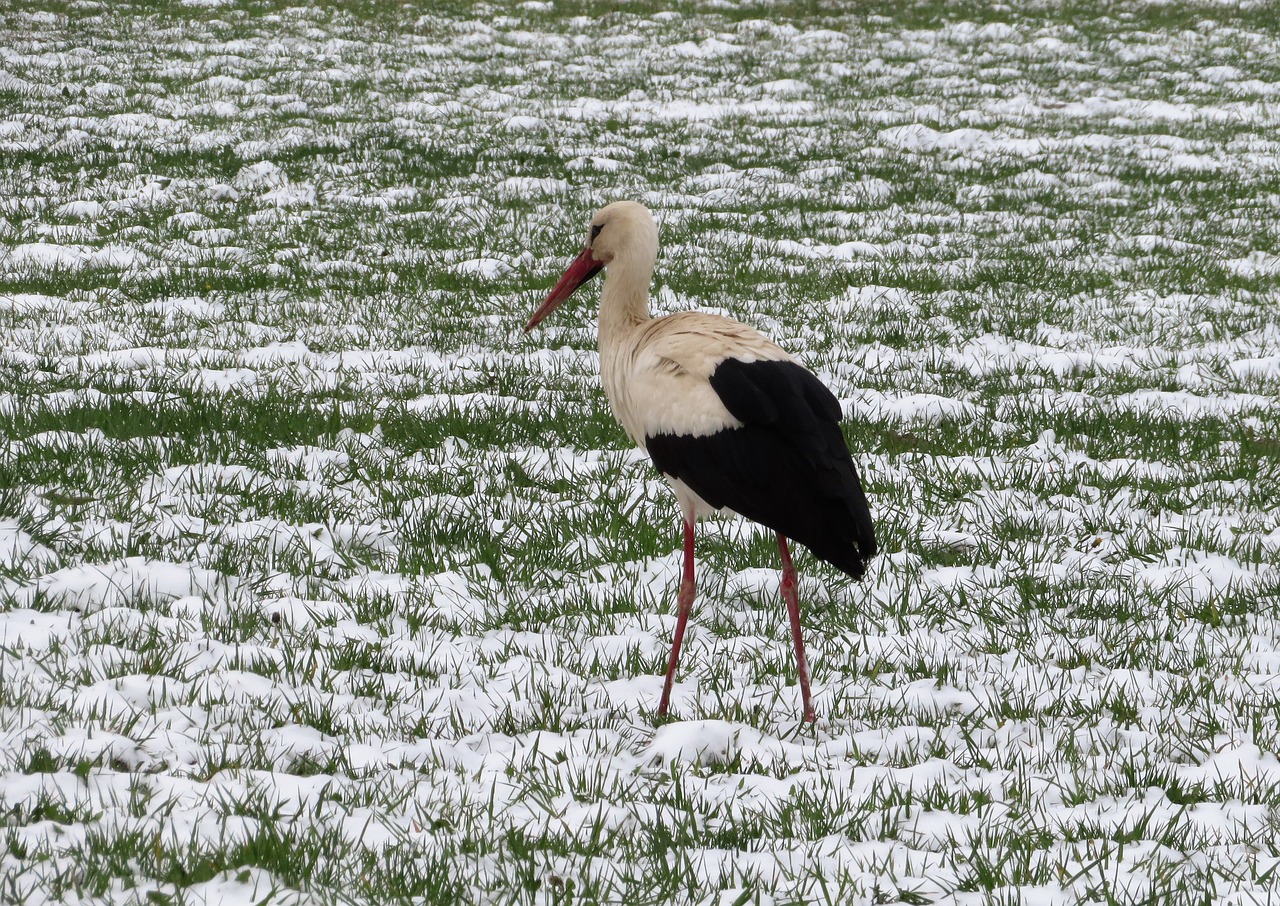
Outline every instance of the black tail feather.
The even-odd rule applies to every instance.
[[[757,426],[746,426],[699,437],[660,435],[648,439],[647,448],[660,471],[680,479],[711,506],[728,508],[787,536],[854,578],[860,578],[877,547],[871,515],[860,480],[841,438],[839,447],[843,455],[819,470],[776,430]]]
[[[646,438],[646,446],[660,472],[680,479],[711,506],[729,508],[809,548],[816,556],[858,579],[877,550],[873,521],[863,487],[838,424],[842,414],[838,400],[817,377],[792,360],[744,361],[729,358],[718,364],[709,381],[726,408],[742,425],[704,436],[659,435]]]

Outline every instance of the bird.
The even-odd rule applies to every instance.
[[[627,200],[607,204],[590,218],[586,244],[526,324],[527,334],[602,269],[606,271],[599,308],[598,339],[602,385],[615,418],[673,488],[683,519],[683,570],[677,598],[677,619],[657,716],[666,718],[686,626],[696,594],[694,551],[696,520],[727,509],[774,531],[781,560],[780,592],[786,603],[802,696],[804,722],[814,722],[809,671],[802,638],[796,574],[788,539],[857,580],[878,551],[874,523],[863,485],[839,426],[843,413],[838,399],[810,370],[755,328],[720,315],[690,310],[652,318],[647,301],[658,252],[658,228],[651,211],[641,203]]]

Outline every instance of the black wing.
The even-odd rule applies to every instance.
[[[702,436],[662,434],[646,438],[646,447],[659,471],[681,480],[711,506],[727,507],[808,547],[814,554],[857,579],[878,549],[870,512],[860,479],[838,425],[842,415],[838,400],[812,373],[794,362],[725,360],[710,375],[711,386],[741,426]]]

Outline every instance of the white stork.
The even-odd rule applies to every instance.
[[[658,714],[666,715],[684,633],[694,597],[694,526],[698,516],[728,508],[775,531],[782,562],[781,592],[787,604],[806,721],[814,721],[809,675],[801,633],[796,574],[786,540],[790,538],[856,579],[878,548],[864,490],[838,425],[842,415],[838,400],[812,373],[758,331],[726,317],[687,311],[653,319],[648,312],[649,289],[658,249],[657,227],[649,210],[638,202],[622,201],[605,206],[591,218],[586,245],[530,319],[528,332],[602,268],[609,269],[601,297],[598,337],[603,385],[613,412],[633,441],[645,450],[675,491],[684,519],[684,561],[673,642]]]

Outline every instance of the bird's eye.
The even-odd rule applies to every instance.
[[[593,224],[591,230],[591,241],[595,240],[603,229],[603,224]]]

